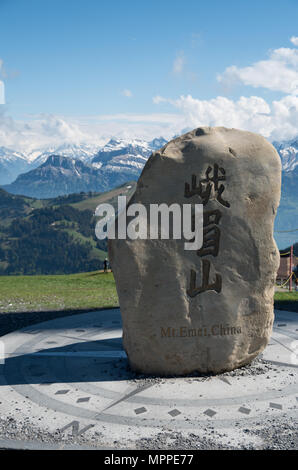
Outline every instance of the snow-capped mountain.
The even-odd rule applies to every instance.
[[[124,171],[124,176],[131,171],[134,175],[138,175],[152,152],[166,144],[166,140],[161,137],[148,142],[143,140],[134,139],[128,140],[112,138],[105,145],[85,143],[77,144],[66,144],[39,149],[36,149],[25,154],[4,147],[0,147],[0,185],[9,184],[15,180],[19,175],[27,171],[37,168],[47,161],[48,157],[52,155],[58,155],[81,160],[86,163],[91,163],[97,170],[104,166],[108,173]]]
[[[14,181],[17,176],[21,173],[28,171],[30,165],[25,155],[5,147],[0,147],[0,184],[5,184]]]
[[[72,192],[91,191],[104,191],[120,185],[129,181],[137,180],[147,160],[153,151],[166,144],[166,140],[161,137],[149,142],[138,140],[126,140],[113,138],[105,145],[99,149],[95,146],[87,146],[65,145],[55,149],[54,155],[51,148],[34,158],[30,154],[30,172],[19,175],[13,183],[3,186],[8,192],[43,198],[51,197]]]
[[[137,160],[140,156],[142,161],[145,157],[146,159],[149,157],[153,150],[149,142],[142,141],[137,139],[128,141],[129,140],[118,139],[112,138],[106,145],[99,150],[96,156],[92,159],[92,163],[96,163],[100,162],[105,163],[112,161],[116,157],[122,157],[126,159],[130,159]]]
[[[94,191],[104,191],[109,189],[109,181],[102,172],[91,165],[85,163],[81,160],[58,155],[50,155],[45,162],[36,168],[18,176],[12,184],[1,186],[10,193],[40,198],[50,198],[65,194]]]
[[[44,177],[41,177],[40,184],[41,192],[39,193],[38,175],[44,175],[44,170],[40,173],[32,173],[31,170],[40,169],[46,161],[48,170],[51,174],[51,181],[54,185],[54,176],[57,172],[57,160],[54,166],[49,156],[55,155],[82,162],[94,172],[100,176],[96,181],[96,188],[92,186],[92,190],[98,190],[109,189],[128,181],[137,180],[147,160],[152,152],[164,146],[168,141],[161,137],[148,141],[137,139],[124,139],[112,138],[103,146],[87,144],[65,144],[58,147],[36,150],[26,155],[0,146],[0,185],[9,184],[8,191],[31,195],[30,178],[34,178],[34,196],[39,197],[44,197],[45,190],[43,185]],[[298,169],[298,138],[285,142],[275,142],[274,144],[281,158],[284,175],[295,173]],[[61,195],[61,191],[82,191],[82,183],[68,185],[63,183],[62,187],[59,183],[56,189]],[[16,178],[21,174],[29,171],[28,178]],[[79,177],[84,179],[87,170]],[[53,165],[55,170],[49,170]],[[74,181],[72,174],[69,178]]]
[[[298,166],[298,138],[295,139],[291,141],[280,142],[282,143],[274,142],[273,144],[277,150],[281,158],[282,167],[283,171],[287,172],[292,171]]]
[[[99,168],[105,169],[105,171],[112,172],[131,171],[135,174],[139,173],[142,169],[153,150],[149,145],[149,143],[138,140],[128,141],[125,140],[111,139],[106,145],[99,150],[92,160],[92,164]]]
[[[21,174],[36,168],[43,164],[51,154],[59,155],[81,160],[87,163],[91,162],[92,158],[96,155],[100,147],[99,145],[85,144],[64,144],[57,147],[52,147],[44,149],[36,149],[27,153],[21,153],[5,147],[0,147],[0,185],[9,184],[11,183]]]
[[[136,139],[135,140],[111,139],[106,145],[101,148],[91,162],[91,164],[99,168],[108,179],[111,187],[122,184],[129,180],[137,180],[145,164],[152,152],[166,144],[166,140],[161,137],[158,139],[148,142]]]
[[[99,145],[83,144],[64,144],[57,147],[52,147],[45,150],[36,150],[27,155],[31,163],[31,168],[36,168],[40,165],[46,161],[49,156],[54,154],[81,160],[87,163],[91,161],[94,156],[95,156],[99,149]]]
[[[153,150],[157,150],[163,147],[168,141],[163,138],[164,137],[159,137],[154,139],[148,143],[149,147]]]

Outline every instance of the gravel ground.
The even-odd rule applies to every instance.
[[[298,435],[297,422],[283,414],[279,417],[271,416],[261,422],[256,421],[246,424],[244,419],[236,423],[232,434],[237,435],[238,431],[247,435],[247,443],[235,444],[235,439],[232,443],[231,435],[225,430],[217,429],[212,422],[198,421],[198,433],[189,433],[174,431],[165,427],[160,429],[153,437],[141,437],[136,441],[126,441],[124,447],[123,442],[115,441],[107,444],[103,433],[97,432],[75,437],[63,434],[58,430],[54,433],[48,433],[37,427],[33,427],[28,423],[29,417],[22,424],[12,417],[6,419],[0,418],[0,440],[10,441],[13,448],[15,440],[25,443],[34,443],[42,448],[49,446],[56,447],[62,447],[77,446],[93,448],[116,449],[172,450],[219,450],[223,449],[264,450],[272,449],[281,450],[298,450]],[[257,358],[249,365],[233,371],[218,375],[221,379],[226,380],[230,377],[256,376],[266,374],[270,371],[276,371],[275,366],[261,358]],[[131,373],[131,380],[136,382],[140,386],[153,383],[157,386],[167,380],[175,380],[175,378],[146,377]],[[211,380],[210,376],[195,375],[183,379],[189,381],[202,381]],[[252,445],[251,440],[258,437],[259,445]],[[120,361],[119,368],[125,366]]]
[[[275,365],[270,362],[265,360],[261,357],[258,357],[251,362],[251,364],[242,367],[231,371],[216,375],[216,377],[220,378],[224,380],[228,380],[228,377],[232,377],[255,376],[268,373],[270,371],[276,371],[278,370]],[[150,376],[149,377],[144,375],[135,373],[130,370],[125,359],[120,359],[115,363],[115,367],[123,370],[125,367],[126,373],[130,375],[129,379],[134,382],[140,385],[151,383],[153,383],[156,385],[160,384],[165,383],[166,380],[175,379],[175,377],[173,376],[165,378]],[[192,373],[183,379],[189,382],[198,381],[200,382],[205,381],[212,379],[215,375],[204,375],[197,373]]]
[[[6,419],[0,418],[0,439],[12,443],[6,447],[14,447],[14,441],[22,442],[24,444],[34,443],[37,448],[37,443],[39,443],[41,448],[48,445],[55,447],[74,446],[100,447],[100,441],[102,437],[102,433],[95,433],[93,439],[88,439],[82,435],[77,438],[63,434],[59,430],[54,433],[47,432],[37,427],[33,427],[25,421],[25,422],[21,424],[12,417]]]
[[[115,441],[107,445],[103,435],[100,431],[89,437],[81,435],[77,437],[67,436],[57,431],[54,433],[48,433],[38,428],[33,428],[25,422],[21,426],[14,418],[4,419],[0,419],[0,439],[11,443],[8,447],[14,447],[14,441],[18,441],[28,445],[33,442],[36,447],[45,447],[49,446],[56,447],[78,446],[94,448],[117,449],[168,450],[220,450],[224,449],[231,450],[298,450],[298,437],[297,422],[290,418],[285,416],[277,418],[268,418],[265,424],[256,422],[253,427],[243,429],[238,422],[235,427],[240,429],[250,437],[256,436],[261,439],[261,444],[254,446],[250,443],[237,445],[228,440],[228,435],[218,430],[210,424],[204,424],[204,428],[200,429],[200,434],[191,433],[186,436],[180,432],[174,431],[164,430],[151,437],[141,437],[136,442],[129,441],[125,443],[125,448],[120,441]],[[221,441],[226,442],[226,444],[222,444]]]
[[[192,433],[187,436],[183,436],[181,432],[167,432],[159,433],[153,438],[141,438],[136,443],[136,449],[175,450],[179,449],[188,450],[220,450],[224,449],[231,450],[298,450],[298,437],[297,422],[285,416],[280,418],[272,418],[267,420],[265,425],[256,422],[253,429],[242,429],[249,436],[256,436],[261,439],[261,444],[257,446],[250,444],[241,444],[237,446],[228,441],[226,445],[219,443],[223,438],[227,439],[227,434],[220,432],[210,425],[204,427],[204,437]],[[240,429],[239,423],[235,426]]]
[[[203,438],[193,433],[186,437],[179,432],[165,432],[167,431],[158,433],[154,438],[142,438],[136,441],[136,449],[141,450],[186,450],[214,450],[227,449],[229,447],[218,444],[207,438]]]
[[[262,438],[264,443],[261,449],[270,450],[298,450],[298,436],[297,421],[294,420],[286,416],[278,419],[274,418],[269,418],[267,421],[266,426],[256,426],[256,430],[249,430],[250,433]]]

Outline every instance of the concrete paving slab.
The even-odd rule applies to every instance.
[[[69,448],[69,446],[99,448],[198,448],[297,448],[298,385],[297,381],[298,363],[298,314],[291,312],[277,311],[273,334],[270,343],[262,355],[250,366],[216,376],[169,377],[165,378],[139,376],[130,371],[122,344],[121,316],[118,308],[65,317],[34,325],[1,337],[0,378],[0,445],[32,448]]]

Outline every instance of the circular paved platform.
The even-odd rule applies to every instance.
[[[0,446],[59,447],[70,445],[109,448],[148,448],[193,447],[215,448],[219,446],[265,448],[270,440],[268,429],[280,426],[280,432],[288,433],[292,448],[298,436],[291,431],[297,422],[298,398],[297,369],[298,365],[298,315],[291,312],[277,312],[272,339],[261,357],[249,367],[212,377],[164,378],[147,378],[135,375],[129,370],[121,339],[121,317],[118,309],[113,309],[66,317],[38,324],[1,337],[0,348],[5,355],[0,366]]]

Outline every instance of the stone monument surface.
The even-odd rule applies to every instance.
[[[203,204],[204,224],[202,247],[197,250],[185,250],[185,239],[121,239],[109,240],[109,256],[117,287],[123,323],[123,342],[131,367],[135,370],[146,374],[169,375],[182,375],[194,372],[207,373],[218,373],[236,368],[251,362],[266,346],[271,334],[274,316],[273,309],[274,284],[279,262],[279,253],[273,237],[273,225],[280,197],[281,175],[280,159],[274,147],[259,135],[234,129],[205,127],[196,129],[173,140],[149,158],[138,181],[136,191],[128,204],[140,203],[149,208],[150,204]]]

